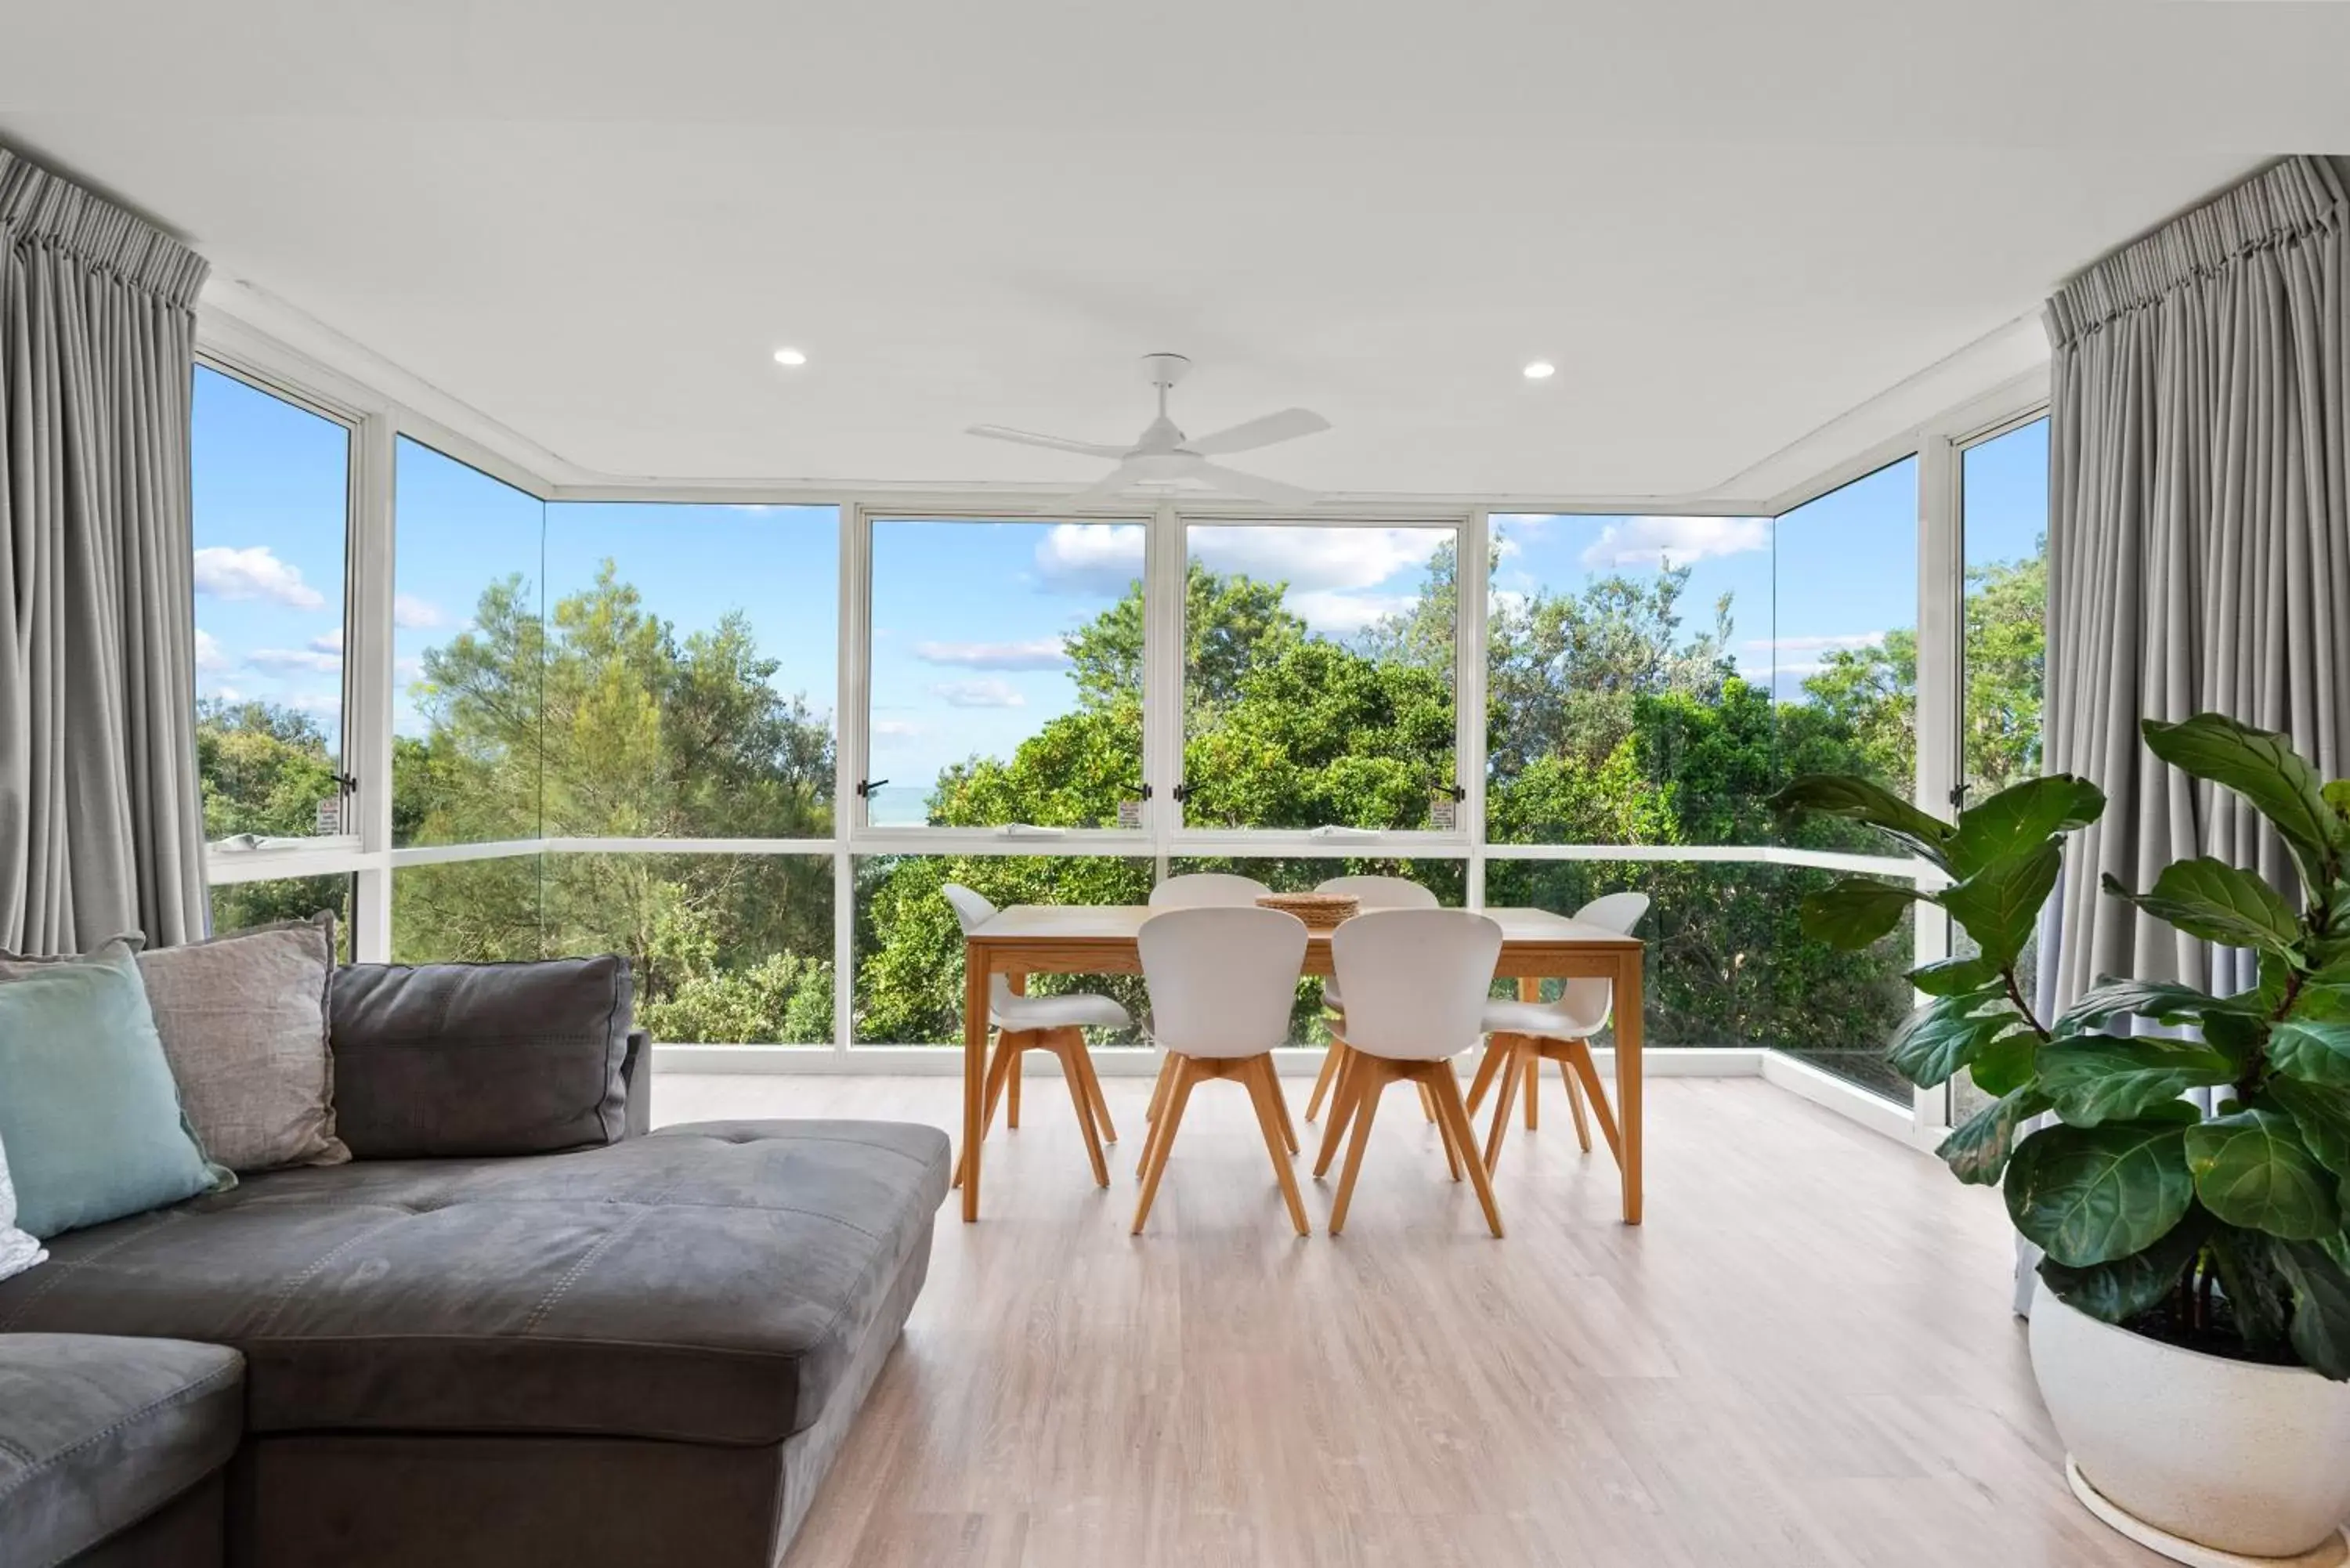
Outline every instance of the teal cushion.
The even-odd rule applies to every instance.
[[[132,952],[117,940],[86,960],[47,967],[0,985],[0,1136],[16,1191],[18,1226],[38,1238],[113,1220],[228,1186],[234,1179],[208,1159],[187,1123]]]

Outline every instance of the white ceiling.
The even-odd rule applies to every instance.
[[[1766,494],[1830,425],[1858,447],[1906,417],[1887,389],[1942,361],[1950,386],[2011,376],[2038,303],[2064,275],[2278,151],[2350,146],[2350,6],[2168,0],[1587,5],[993,0],[806,5],[637,0],[184,1],[15,3],[0,57],[0,138],[133,202],[213,257],[219,307],[304,336],[314,353],[423,386],[446,420],[554,477],[1076,483],[1099,464],[962,436],[977,421],[1118,440],[1149,412],[1134,358],[1167,348],[1198,361],[1174,411],[1195,432],[1296,402],[1329,415],[1335,431],[1249,460],[1275,478],[1348,493],[1582,497]],[[811,356],[795,373],[768,358],[786,342]],[[1561,367],[1547,384],[1518,375],[1537,356]]]

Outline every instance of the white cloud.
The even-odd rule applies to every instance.
[[[285,699],[284,705],[315,714],[331,716],[339,715],[341,704],[339,696],[324,693],[306,693]]]
[[[905,739],[919,736],[924,732],[923,726],[911,722],[896,720],[874,720],[869,726],[870,732],[875,738]]]
[[[400,594],[395,596],[394,609],[394,626],[403,629],[425,629],[436,628],[445,624],[447,618],[440,607],[429,601],[412,595]]]
[[[264,649],[253,650],[247,657],[247,662],[255,668],[274,672],[302,670],[323,673],[338,673],[343,665],[340,654],[310,649]]]
[[[1632,516],[1610,523],[1582,554],[1581,564],[1586,570],[1600,571],[1627,567],[1655,569],[1665,564],[1679,567],[1704,559],[1766,549],[1770,544],[1769,524],[1766,519],[1734,517],[1659,516]]]
[[[233,662],[225,654],[217,639],[209,632],[200,628],[194,631],[194,648],[195,668],[200,671],[209,672],[222,670],[231,667]]]
[[[227,703],[236,703],[244,701],[244,693],[240,688],[225,683],[218,683],[202,691],[201,695]]]
[[[195,591],[231,600],[263,598],[297,609],[317,609],[325,606],[325,597],[304,580],[299,569],[278,559],[266,545],[238,549],[221,546],[202,547],[193,553]]]
[[[1377,527],[1196,526],[1190,532],[1191,553],[1210,568],[1222,573],[1243,573],[1261,580],[1286,582],[1298,596],[1320,590],[1363,589],[1383,584],[1401,572],[1423,570],[1440,545],[1452,537],[1448,530]]]
[[[1887,634],[1881,630],[1862,633],[1802,636],[1776,639],[1746,639],[1742,646],[1750,652],[1814,653],[1866,648],[1881,642]]]
[[[1056,637],[1023,641],[967,643],[919,642],[913,649],[916,657],[929,663],[981,670],[1022,670],[1058,669],[1069,662],[1061,639]]]
[[[344,648],[343,631],[339,628],[312,639],[307,645],[313,650],[324,653],[340,654]]]
[[[1055,525],[1037,545],[1034,562],[1043,586],[1051,591],[1113,597],[1123,595],[1144,570],[1145,530],[1140,524],[1064,524]]]
[[[1288,607],[1302,618],[1312,630],[1326,636],[1342,638],[1356,635],[1386,617],[1408,611],[1415,602],[1413,596],[1362,593],[1355,594],[1334,590],[1319,589],[1291,593],[1286,601]]]
[[[396,677],[411,680],[421,679],[423,673],[422,659],[411,657],[397,659],[394,666]]]
[[[932,685],[929,691],[952,707],[994,709],[1024,707],[1024,696],[1006,682],[991,678],[976,680],[944,682]]]

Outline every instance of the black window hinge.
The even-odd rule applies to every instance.
[[[889,782],[887,778],[869,780],[861,780],[855,785],[855,792],[859,797],[869,800],[872,794]]]

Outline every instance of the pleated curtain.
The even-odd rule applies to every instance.
[[[2045,767],[2094,780],[2110,799],[2103,823],[2074,838],[2043,937],[2039,1002],[2047,1017],[2107,974],[2178,981],[2230,993],[2255,981],[2251,955],[2189,940],[2100,891],[2101,873],[2143,889],[2171,859],[2205,854],[2258,869],[2298,904],[2298,886],[2282,844],[2236,796],[2192,784],[2144,749],[2140,718],[2177,721],[2207,709],[2287,734],[2333,778],[2350,774],[2350,241],[2341,167],[2328,159],[2290,158],[2092,267],[2050,300],[2045,318],[2053,344]]]
[[[200,938],[205,926],[201,801],[195,761],[190,431],[195,300],[207,264],[165,234],[103,199],[0,148],[0,948],[36,954],[81,951],[115,933],[138,929],[158,947]]]

